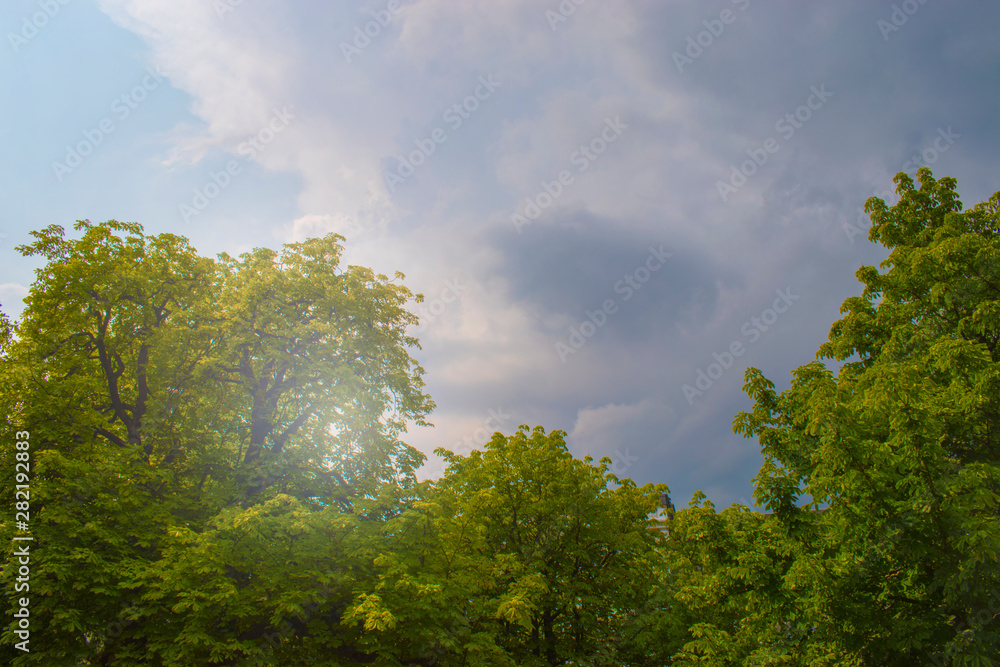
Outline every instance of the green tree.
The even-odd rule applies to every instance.
[[[32,445],[32,629],[43,639],[27,655],[8,653],[24,664],[74,664],[79,657],[97,664],[201,664],[246,658],[276,660],[317,639],[305,623],[262,651],[264,635],[297,614],[313,588],[364,575],[364,561],[345,567],[329,545],[350,548],[413,496],[422,454],[397,439],[407,418],[421,423],[434,404],[420,391],[422,370],[405,350],[418,342],[403,331],[416,318],[404,309],[410,290],[362,267],[339,268],[343,237],[334,235],[285,246],[281,253],[261,249],[216,261],[198,256],[183,237],[167,234],[147,237],[136,223],[78,221],[81,239],[68,240],[59,225],[32,233],[36,240],[19,251],[47,259],[30,291],[22,319],[9,332],[5,321],[2,363],[7,381],[0,393],[12,430],[29,431]],[[330,594],[309,618],[330,628],[322,641],[347,656],[336,597]],[[13,496],[13,454],[4,447],[0,479],[5,497]],[[11,547],[5,548],[4,586],[12,590]],[[9,647],[14,623],[9,623],[2,637]],[[3,524],[6,546],[14,526]]]
[[[390,538],[377,558],[378,582],[374,589],[359,590],[348,615],[375,631],[362,645],[383,658],[374,664],[503,665],[650,665],[662,658],[657,647],[622,640],[658,589],[657,535],[649,529],[649,518],[666,486],[649,484],[639,489],[630,479],[619,480],[608,468],[612,461],[606,457],[594,466],[591,458],[575,459],[564,444],[564,432],[522,426],[512,437],[496,433],[484,449],[463,457],[443,449],[435,450],[450,463],[443,477],[427,490],[427,498],[388,524]]]
[[[719,567],[685,593],[689,600],[727,601],[731,616],[692,627],[695,639],[686,647],[679,664],[918,665],[922,664],[993,665],[1000,663],[1000,517],[1000,349],[1000,193],[964,213],[952,178],[934,179],[929,169],[918,170],[919,189],[904,172],[895,177],[900,200],[894,207],[875,197],[865,204],[873,222],[869,237],[892,251],[879,269],[865,265],[856,274],[865,287],[862,296],[848,299],[815,361],[795,370],[790,388],[780,394],[757,369],[747,369],[745,390],[755,401],[753,409],[736,416],[734,431],[758,439],[766,459],[756,480],[755,499],[773,512],[773,517],[733,534],[734,517],[705,518],[715,528],[699,547],[702,553],[722,549]],[[836,376],[820,360],[845,361]],[[753,537],[743,546],[724,544],[742,534]],[[731,588],[735,574],[747,577],[743,588]],[[767,565],[765,572],[747,568],[749,559]],[[813,500],[799,507],[805,494]]]
[[[660,637],[676,649],[671,665],[855,665],[838,649],[836,637],[828,637],[814,622],[813,600],[802,592],[801,580],[815,564],[815,551],[819,534],[816,516],[798,515],[794,524],[735,505],[718,513],[702,493],[697,493],[689,508],[678,511],[669,525],[670,535],[666,548],[669,571],[667,582],[674,599],[672,631]]]

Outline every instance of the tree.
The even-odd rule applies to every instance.
[[[755,499],[775,514],[754,530],[775,533],[771,548],[763,536],[750,542],[755,560],[774,548],[785,560],[771,575],[749,578],[744,589],[722,597],[737,602],[731,618],[696,627],[700,639],[686,647],[687,659],[704,664],[914,665],[919,664],[997,664],[1000,660],[1000,518],[1000,349],[1000,193],[964,213],[952,178],[934,179],[929,169],[918,170],[919,189],[904,172],[895,177],[900,201],[893,207],[874,197],[864,207],[872,216],[870,239],[892,250],[880,268],[864,266],[856,274],[865,287],[862,296],[848,299],[814,361],[795,370],[790,388],[779,395],[758,369],[747,369],[745,390],[754,400],[754,408],[735,417],[734,432],[758,439],[766,459],[756,480]],[[695,588],[708,596],[731,579],[743,560],[731,551],[715,575]],[[758,647],[778,645],[770,627],[787,619],[791,625],[781,627],[785,647],[765,659]],[[752,591],[767,593],[768,619],[755,615]],[[723,635],[728,646],[744,648],[712,657]],[[821,359],[845,361],[835,377]],[[710,537],[702,549],[717,547],[721,538]],[[798,507],[802,495],[813,501]],[[809,512],[825,504],[824,513]]]
[[[660,634],[675,650],[671,665],[854,665],[839,649],[836,639],[814,623],[813,600],[802,592],[801,579],[815,563],[814,549],[818,543],[817,518],[802,514],[794,524],[735,505],[718,513],[699,491],[688,508],[678,511],[670,525],[670,537],[666,546],[669,575],[667,579],[675,603],[669,632]]]
[[[21,663],[68,664],[83,656],[97,664],[191,664],[267,656],[258,648],[268,629],[282,624],[310,587],[332,579],[338,554],[315,547],[332,534],[372,533],[367,524],[391,517],[414,492],[422,454],[397,439],[406,419],[422,420],[435,405],[421,392],[423,371],[405,350],[418,342],[403,331],[416,318],[403,308],[411,292],[362,266],[338,270],[343,238],[336,235],[285,246],[281,253],[263,249],[216,261],[198,256],[183,237],[167,234],[147,237],[136,223],[78,221],[81,238],[70,241],[58,225],[33,234],[35,242],[18,250],[47,259],[29,293],[23,317],[5,336],[2,362],[7,382],[0,395],[14,430],[30,432],[32,469],[32,629],[46,640],[18,659]],[[14,465],[5,447],[0,485],[12,497]],[[266,569],[275,544],[284,542],[291,557],[280,568]],[[310,640],[308,627],[278,642],[278,654]],[[336,599],[313,617],[340,629]],[[211,603],[230,610],[222,615],[183,613]],[[342,633],[322,640],[344,649]],[[3,582],[11,587],[15,569],[4,567]],[[3,637],[9,647],[15,623],[9,623]],[[7,546],[14,526],[4,524]]]
[[[666,486],[649,484],[640,489],[629,479],[620,480],[608,470],[609,457],[592,466],[592,458],[575,459],[564,444],[565,432],[522,426],[513,436],[496,433],[484,449],[463,457],[443,449],[435,450],[450,463],[443,477],[427,489],[427,498],[389,524],[389,540],[377,556],[378,582],[374,589],[359,590],[348,615],[375,631],[363,643],[367,650],[383,657],[376,665],[420,664],[463,665],[653,664],[659,650],[622,640],[657,590],[657,537],[649,528],[649,517]]]
[[[145,236],[135,223],[76,224],[83,237],[68,241],[58,225],[39,232],[22,253],[45,256],[22,320],[13,325],[0,312],[0,398],[11,425],[31,446],[0,449],[0,490],[12,498],[15,484],[30,484],[31,654],[11,649],[16,623],[7,623],[1,655],[13,664],[482,665],[1000,665],[1000,193],[964,213],[952,178],[935,179],[927,168],[918,171],[919,190],[906,174],[896,175],[898,204],[870,198],[871,238],[892,251],[881,267],[861,267],[862,296],[847,299],[815,361],[795,369],[790,388],[780,393],[758,369],[747,369],[745,390],[755,404],[733,420],[734,432],[759,440],[765,460],[755,480],[755,498],[767,515],[737,505],[718,513],[701,493],[667,521],[667,536],[647,529],[664,485],[638,486],[609,472],[610,459],[573,458],[561,432],[523,426],[465,457],[439,448],[449,467],[441,480],[418,483],[414,474],[424,457],[398,439],[406,419],[422,420],[434,405],[420,390],[422,370],[408,354],[409,290],[360,266],[338,271],[342,238],[337,235],[216,260],[199,257],[182,236]],[[18,572],[10,517],[0,524],[6,609]],[[30,474],[15,474],[14,460],[30,464]],[[825,358],[844,363],[835,375]]]

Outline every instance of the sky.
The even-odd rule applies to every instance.
[[[954,176],[966,209],[1000,189],[1000,2],[944,1],[580,0],[7,0],[0,9],[0,140],[8,157],[0,163],[0,304],[16,319],[40,261],[16,252],[32,231],[81,219],[137,221],[149,232],[186,235],[202,256],[272,247],[334,232],[346,236],[345,261],[391,275],[398,269],[426,301],[412,304],[427,392],[437,404],[429,427],[411,426],[403,439],[429,456],[418,476],[436,478],[444,469],[435,447],[463,453],[523,424],[563,430],[574,456],[611,457],[613,471],[638,483],[667,483],[678,507],[700,489],[719,507],[753,503],[753,480],[763,460],[758,445],[731,432],[734,416],[753,405],[742,389],[744,368],[757,367],[782,390],[794,369],[813,360],[844,300],[862,291],[854,272],[885,259],[887,250],[866,240],[870,221],[861,208],[870,195],[895,202],[893,175],[928,165],[937,177]]]

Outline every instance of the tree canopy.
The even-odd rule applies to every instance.
[[[1000,663],[1000,517],[1000,349],[1000,193],[964,213],[952,178],[934,179],[929,169],[918,170],[919,189],[904,172],[895,177],[900,201],[891,207],[877,197],[865,202],[873,222],[869,238],[892,250],[880,268],[862,266],[856,276],[865,286],[861,296],[847,299],[815,361],[795,369],[790,388],[779,395],[758,369],[747,369],[745,390],[755,405],[734,419],[734,432],[758,439],[766,459],[755,481],[755,500],[773,512],[775,521],[746,525],[733,514],[703,519],[754,545],[751,554],[731,550],[712,560],[713,572],[687,594],[736,607],[733,615],[703,624],[681,663],[718,664],[909,665],[929,663],[992,665]],[[822,362],[823,358],[844,362],[836,377]],[[738,596],[726,592],[734,579],[744,582]],[[765,563],[771,576],[749,576]],[[760,595],[768,602],[761,615]],[[803,495],[813,499],[800,507]]]
[[[31,289],[22,318],[5,342],[3,399],[11,424],[31,434],[33,535],[32,622],[47,647],[19,659],[53,665],[53,657],[91,655],[100,664],[195,664],[245,652],[294,601],[284,569],[280,578],[261,569],[284,538],[290,551],[326,552],[308,539],[343,523],[391,516],[416,487],[415,470],[426,457],[397,438],[407,418],[422,422],[434,403],[420,391],[423,371],[406,350],[418,343],[404,331],[416,318],[404,308],[410,291],[363,267],[339,268],[343,237],[333,235],[286,246],[281,253],[263,249],[213,260],[199,256],[184,238],[170,234],[147,237],[135,223],[79,221],[80,239],[69,240],[58,225],[33,234],[35,242],[19,250],[48,260]],[[306,591],[329,577],[337,554],[329,551],[301,571]],[[7,493],[13,489],[13,458],[7,450],[2,479]],[[124,630],[111,642],[109,627],[124,624]],[[5,567],[5,583],[11,584],[13,570]]]
[[[18,619],[7,617],[0,655],[14,665],[480,665],[683,666],[1000,665],[1000,193],[965,211],[950,177],[937,180],[927,168],[896,176],[899,203],[869,198],[870,238],[890,251],[882,265],[857,270],[862,295],[847,299],[814,360],[793,370],[790,387],[782,392],[756,368],[746,368],[744,390],[753,404],[733,420],[733,431],[758,442],[765,460],[754,482],[758,513],[738,504],[720,511],[699,491],[685,508],[662,507],[666,484],[639,486],[610,472],[611,459],[575,458],[562,431],[524,425],[464,456],[438,448],[448,467],[439,479],[417,481],[424,455],[401,440],[407,421],[423,424],[433,408],[405,328],[417,320],[405,307],[422,296],[364,267],[340,267],[344,239],[336,235],[214,259],[199,256],[183,236],[146,234],[138,223],[78,221],[74,240],[53,224],[19,251],[44,258],[18,323],[0,313],[1,396],[11,435],[28,433],[29,445],[0,448],[0,486],[7,497],[30,477],[30,590],[15,592],[21,531],[9,513],[0,518],[5,614],[21,596],[30,598],[31,650],[16,650]],[[14,470],[30,453],[30,475]]]

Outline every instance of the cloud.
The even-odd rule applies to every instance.
[[[12,321],[20,319],[22,311],[25,306],[23,299],[29,294],[29,289],[25,286],[18,283],[11,283],[10,282],[0,284],[0,303],[3,307],[2,310]]]
[[[824,6],[731,2],[586,2],[554,25],[546,15],[558,2],[421,0],[406,3],[348,60],[343,50],[385,7],[384,1],[340,8],[319,1],[241,3],[222,19],[199,0],[102,0],[101,6],[118,24],[141,36],[174,86],[188,93],[200,124],[176,125],[165,160],[175,171],[229,153],[266,124],[274,108],[294,107],[295,119],[255,160],[265,170],[289,172],[301,183],[289,216],[268,229],[277,243],[333,232],[348,236],[344,262],[407,273],[406,285],[425,295],[418,359],[427,370],[427,390],[441,407],[431,419],[440,426],[411,435],[425,453],[460,438],[499,405],[516,413],[518,423],[568,429],[575,452],[609,456],[626,446],[640,460],[628,469],[638,478],[710,489],[722,504],[747,496],[760,453],[730,432],[732,415],[748,405],[741,391],[743,367],[754,364],[784,383],[789,369],[811,360],[845,298],[858,292],[855,269],[882,260],[883,249],[843,234],[867,196],[891,187],[890,177],[944,125],[963,135],[935,165],[935,172],[959,175],[967,201],[987,199],[1000,136],[992,115],[1000,91],[985,84],[1000,55],[988,29],[998,19],[996,7],[956,13],[950,6],[928,3],[887,43],[875,25],[887,8],[858,0]],[[687,405],[680,388],[740,336],[740,325],[769,306],[775,290],[790,287],[803,298],[694,405]],[[610,297],[620,308],[563,364],[555,346]],[[781,137],[780,146],[726,202],[716,186],[770,137]],[[674,255],[626,302],[614,287],[661,243]],[[737,17],[680,73],[673,57],[727,7]],[[787,139],[775,125],[806,102],[813,87],[826,85],[834,95]],[[387,186],[387,176],[437,131],[445,132],[402,183]],[[500,85],[466,105],[458,127],[446,117],[475,94],[484,76]],[[533,201],[540,209],[519,232],[512,220]],[[608,120],[625,125],[613,142],[605,135]],[[468,286],[446,300],[448,282],[457,280]]]
[[[208,125],[179,139],[171,160],[198,162],[210,148],[231,145],[264,125],[271,114],[273,105],[279,104],[294,64],[279,42],[281,30],[261,30],[262,24],[251,20],[257,15],[242,8],[225,22],[221,20],[213,4],[190,0],[101,0],[100,7],[119,25],[141,36],[152,49],[154,62],[167,74],[173,86],[190,94],[193,100],[193,112]]]

